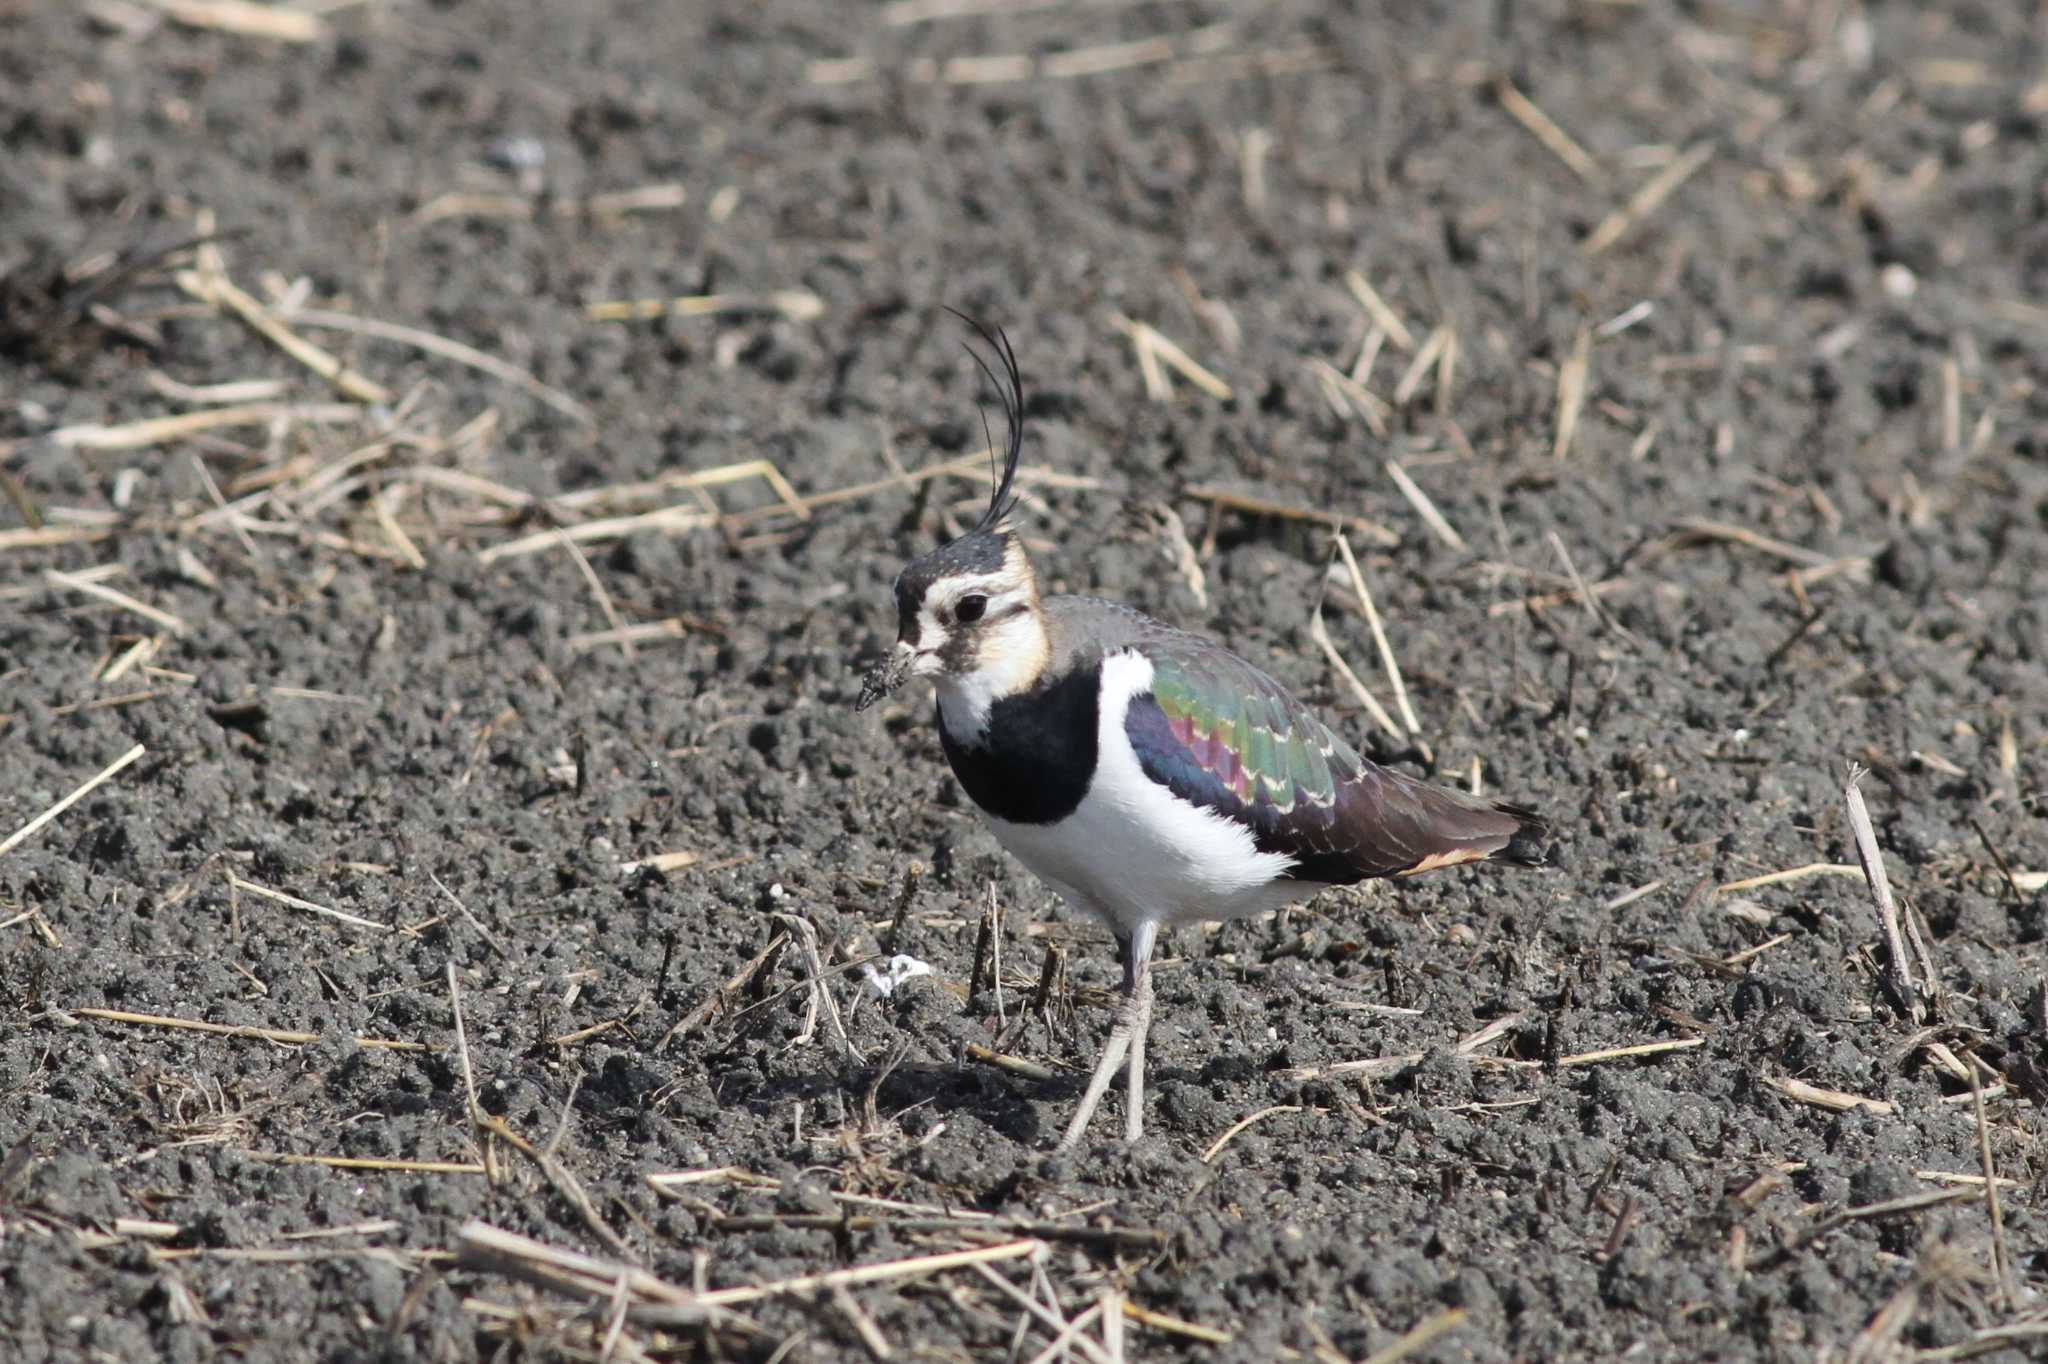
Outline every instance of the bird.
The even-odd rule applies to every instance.
[[[1160,930],[1200,921],[1228,921],[1281,908],[1336,886],[1477,862],[1544,865],[1552,835],[1547,819],[1524,805],[1481,799],[1380,766],[1361,755],[1266,672],[1209,638],[1163,624],[1127,605],[1087,596],[1044,594],[1013,518],[1027,421],[1023,377],[1007,335],[957,313],[973,327],[1003,373],[970,344],[967,351],[999,395],[1008,430],[987,509],[970,531],[903,566],[893,585],[897,640],[865,676],[855,707],[862,712],[916,677],[933,682],[940,743],[954,775],[1001,845],[1075,911],[1106,923],[1119,947],[1123,970],[1119,1009],[1100,1057],[1057,1151],[1076,1148],[1121,1066],[1126,1071],[1125,1139],[1142,1137],[1146,1049],[1153,1004],[1150,964]]]

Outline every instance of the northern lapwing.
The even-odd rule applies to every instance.
[[[1246,917],[1369,878],[1403,877],[1468,862],[1544,863],[1549,830],[1542,817],[1523,806],[1482,800],[1378,766],[1355,751],[1266,673],[1218,644],[1105,599],[1041,595],[1022,541],[1009,524],[1025,430],[1023,380],[1007,338],[974,324],[1004,372],[969,349],[1000,395],[1008,425],[1005,454],[987,510],[971,531],[904,567],[893,586],[899,634],[893,651],[868,674],[856,705],[863,710],[917,676],[934,682],[941,742],[954,773],[1001,844],[1076,910],[1106,922],[1122,951],[1124,1005],[1059,1149],[1076,1146],[1121,1063],[1128,1062],[1127,1140],[1142,1133],[1145,1050],[1153,998],[1148,965],[1161,927]]]

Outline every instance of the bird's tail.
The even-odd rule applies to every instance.
[[[1422,855],[1395,875],[1414,875],[1444,867],[1479,861],[1495,861],[1526,866],[1542,866],[1550,859],[1551,825],[1534,810],[1520,805],[1483,800],[1443,786],[1401,778],[1412,816],[1404,841]]]
[[[1490,859],[1525,866],[1543,866],[1549,861],[1552,835],[1549,823],[1537,812],[1526,807],[1508,803],[1494,803],[1494,811],[1514,821],[1514,828],[1503,845],[1490,854]]]

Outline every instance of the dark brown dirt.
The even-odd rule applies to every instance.
[[[25,824],[139,742],[146,755],[0,860],[0,1352],[15,1360],[591,1357],[605,1314],[447,1259],[471,1217],[593,1255],[622,1254],[500,1138],[501,1177],[280,1163],[295,1155],[473,1162],[446,972],[456,967],[483,1109],[558,1155],[629,1258],[671,1282],[736,1286],[961,1246],[969,1234],[845,1220],[833,1192],[1160,1233],[1160,1249],[1057,1240],[1037,1285],[1071,1315],[1120,1288],[1136,1308],[1228,1334],[1223,1345],[1131,1320],[1126,1358],[1361,1358],[1456,1306],[1464,1319],[1414,1359],[2038,1359],[2048,1244],[2040,1199],[2048,696],[2048,18],[2011,4],[1086,5],[894,26],[867,6],[393,2],[341,7],[306,45],[179,27],[142,6],[0,5],[0,469],[0,837]],[[978,449],[977,380],[945,304],[1007,327],[1031,385],[1033,489],[1026,520],[1046,576],[1215,633],[1314,699],[1384,760],[1422,771],[1419,747],[1378,737],[1306,633],[1329,545],[1304,522],[1208,511],[1201,485],[1371,519],[1398,542],[1357,541],[1440,775],[1543,807],[1564,829],[1564,864],[1533,875],[1451,873],[1165,943],[1146,1139],[1045,1156],[1105,1024],[1110,947],[1004,857],[953,788],[921,697],[856,717],[858,674],[890,630],[887,583],[978,479],[585,547],[621,622],[684,621],[626,656],[572,556],[478,552],[603,511],[555,497],[764,458],[813,495]],[[206,210],[242,289],[436,332],[523,367],[595,414],[592,427],[472,368],[386,341],[300,324],[393,392],[390,405],[119,450],[78,449],[52,432],[187,410],[150,384],[282,379],[292,401],[334,402],[333,390],[238,322],[196,306],[147,255],[202,229]],[[901,1359],[1031,1358],[1051,1334],[974,1271],[743,1306],[751,1329],[626,1324],[625,1345],[676,1358],[859,1358],[862,1316]],[[1349,270],[1365,273],[1422,340],[1441,320],[1458,338],[1449,391],[1425,376],[1384,439],[1336,418],[1307,361],[1352,365],[1364,327]],[[1834,873],[1717,894],[1763,872],[1854,860],[1841,790],[1851,760],[1939,976],[1927,1027],[1899,1017],[1863,883]],[[917,61],[1088,48],[1165,35],[1173,61],[972,86],[919,80]],[[1832,1220],[1982,1170],[1969,1092],[1943,1061],[1982,1062],[2011,1282],[1997,1284],[1982,1199]],[[855,1059],[820,1016],[793,948],[677,1041],[662,1038],[789,925],[815,925]],[[590,322],[594,299],[810,291],[824,312]],[[1118,314],[1156,325],[1232,385],[1149,402]],[[1164,501],[1205,551],[1206,609],[1126,510]],[[1696,145],[1709,159],[1608,249],[1584,250],[1602,218]],[[1555,459],[1558,377],[1580,336],[1643,303],[1648,315],[1594,339],[1576,439]],[[1577,176],[1502,107],[1501,75],[1584,145],[1598,183]],[[963,999],[990,885],[1002,907],[1003,998]],[[94,1009],[317,1033],[303,1046],[116,1021]],[[419,214],[452,191],[540,198],[530,217]],[[885,1002],[847,965],[882,951],[933,965]],[[778,1194],[716,1178],[658,1197],[646,1175],[730,1166],[784,1181]],[[1398,458],[1469,546],[1440,543],[1385,474]],[[591,215],[588,197],[674,183],[681,208]],[[45,577],[95,569],[184,632]],[[1371,685],[1383,681],[1362,619],[1333,607],[1336,643]],[[1415,1051],[1425,1059],[1365,1084],[1299,1070]],[[964,1058],[997,1044],[1064,1075],[1038,1082]],[[1029,991],[1056,945],[1072,984],[1039,1019]],[[1840,1113],[1786,1096],[1786,1078],[1875,1101]],[[355,926],[235,887],[232,877],[401,931]],[[822,85],[810,63],[853,55],[881,76]],[[1365,382],[1388,398],[1413,354],[1389,347]],[[709,492],[726,513],[773,505],[753,481]],[[1662,1041],[1697,1045],[1579,1066],[1560,1058]],[[541,499],[507,512],[450,471]],[[1509,1013],[1520,1019],[1470,1059],[1456,1040]],[[1177,278],[1235,320],[1234,352]],[[676,850],[702,859],[663,874],[620,866]],[[114,281],[92,259],[125,251],[143,268]],[[1604,606],[1574,602],[1565,555]]]

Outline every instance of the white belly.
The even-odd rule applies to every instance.
[[[1153,667],[1142,655],[1116,654],[1104,662],[1095,777],[1077,810],[1055,825],[1015,824],[990,817],[989,826],[1005,848],[1079,910],[1095,914],[1125,935],[1147,919],[1162,925],[1243,917],[1307,898],[1324,887],[1317,883],[1281,879],[1294,860],[1284,855],[1259,851],[1249,831],[1227,818],[1182,801],[1143,774],[1123,729],[1130,697],[1151,685]]]

